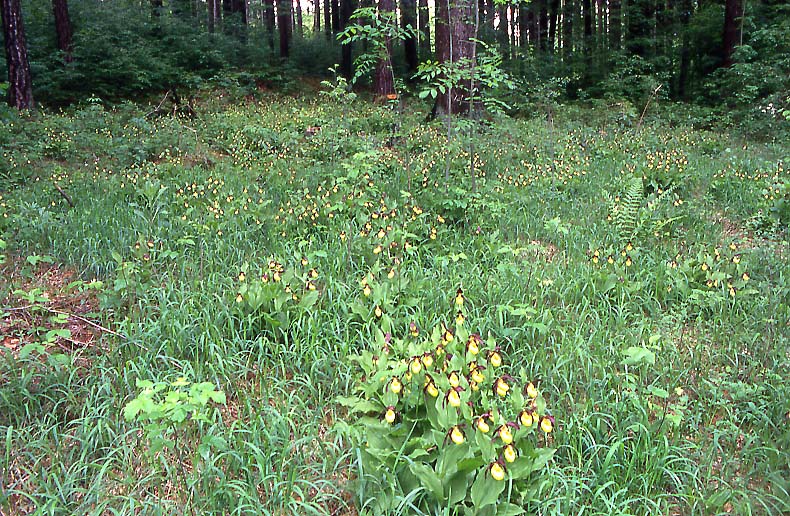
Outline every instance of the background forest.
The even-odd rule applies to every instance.
[[[376,8],[395,17],[386,19],[402,31],[388,44],[398,80],[419,88],[415,75],[421,62],[442,60],[442,34],[449,20],[445,4],[414,0],[376,5],[355,0],[292,0],[251,2],[237,0],[129,2],[39,0],[22,3],[35,96],[44,105],[63,106],[95,97],[112,101],[177,89],[183,97],[200,86],[233,82],[254,92],[258,88],[294,88],[302,76],[325,77],[329,68],[339,63],[338,71],[350,79],[354,74],[354,59],[367,52],[383,31],[339,45],[337,36],[352,25],[364,25],[376,11],[352,20],[356,8]],[[502,57],[502,66],[516,82],[516,89],[498,92],[514,112],[531,112],[538,102],[601,99],[626,101],[630,110],[640,110],[649,98],[686,101],[709,110],[690,110],[692,121],[705,125],[737,123],[747,129],[769,133],[778,127],[770,120],[788,107],[790,67],[790,6],[779,0],[744,1],[638,0],[540,0],[512,3],[480,0],[474,9],[464,3],[465,12],[452,7],[451,16],[474,20],[476,40]],[[19,0],[7,0],[10,9]]]

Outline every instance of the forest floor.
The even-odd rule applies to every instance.
[[[541,117],[526,120],[494,117],[481,123],[426,121],[427,107],[293,98],[263,91],[255,98],[208,91],[197,99],[192,117],[152,112],[132,104],[106,108],[96,102],[66,113],[39,113],[0,125],[0,514],[778,514],[790,511],[790,147],[690,128],[651,116],[639,128],[613,110],[560,109],[550,124]],[[474,487],[449,509],[417,466],[405,466],[403,449],[377,470],[359,439],[360,428],[387,429],[387,398],[356,409],[347,400],[360,383],[359,361],[405,342],[448,343],[469,328],[486,339],[486,357],[501,352],[510,374],[533,382],[554,421],[551,432],[524,436],[523,455],[547,459],[521,479],[511,465],[509,489],[476,513]],[[442,427],[437,445],[408,456],[408,463],[431,460],[455,434]],[[496,472],[491,466],[472,471],[463,488]],[[412,415],[397,407],[392,428],[403,428]]]

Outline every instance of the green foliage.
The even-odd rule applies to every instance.
[[[523,504],[533,496],[539,473],[555,453],[553,449],[539,446],[535,433],[539,426],[545,436],[554,430],[555,419],[547,413],[545,401],[522,368],[517,379],[511,376],[493,336],[485,340],[478,334],[469,332],[463,313],[464,296],[460,288],[455,297],[456,323],[454,330],[439,324],[428,334],[423,335],[416,322],[411,322],[408,336],[399,338],[377,330],[373,351],[366,350],[349,358],[358,365],[353,396],[340,398],[339,402],[348,408],[352,423],[338,425],[339,430],[350,437],[357,448],[360,490],[377,492],[370,510],[377,514],[392,512],[410,493],[422,493],[413,503],[419,510],[431,512],[451,505],[458,514],[523,514]]]

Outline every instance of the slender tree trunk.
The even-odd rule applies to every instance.
[[[330,0],[323,0],[324,11],[323,15],[324,19],[324,31],[327,37],[330,38],[332,33],[332,20],[331,7]]]
[[[566,63],[570,62],[571,58],[573,55],[573,28],[574,6],[573,0],[566,0],[563,9],[563,39],[562,43],[563,51],[563,57]]]
[[[314,0],[313,26],[313,36],[318,36],[321,30],[321,0]]]
[[[539,26],[536,2],[530,2],[527,6],[527,22],[529,38],[528,38],[530,46],[534,49],[538,48],[540,44],[540,39]]]
[[[410,27],[416,30],[417,22],[417,0],[401,0],[400,4],[401,16],[401,27],[404,28]],[[417,70],[418,62],[418,44],[417,39],[413,36],[409,35],[404,40],[404,53],[408,71],[413,73]],[[380,9],[382,9],[380,2]]]
[[[301,4],[301,0],[294,0],[294,7],[296,15],[295,19],[296,27],[296,33],[302,36],[303,34],[303,13]]]
[[[353,55],[352,51],[353,51],[352,43],[349,43],[341,46],[341,72],[345,77],[350,78],[353,76],[353,64],[352,59]],[[349,25],[351,17],[356,8],[356,3],[352,0],[341,0],[340,10],[340,31],[344,30]]]
[[[214,33],[215,29],[215,21],[216,23],[215,12],[216,0],[207,0],[207,25],[209,33]]]
[[[277,23],[279,31],[279,45],[280,57],[285,58],[289,57],[290,53],[290,46],[292,25],[291,16],[292,10],[291,8],[291,0],[276,0]]]
[[[523,48],[527,47],[529,30],[527,20],[527,6],[524,2],[520,2],[517,7],[518,11],[518,15],[519,47]]]
[[[263,0],[263,20],[266,31],[266,35],[270,49],[274,50],[275,43],[276,19],[274,0]]]
[[[73,42],[73,31],[69,15],[67,0],[53,0],[53,10],[54,14],[57,39],[57,47],[63,54],[63,58],[66,63],[72,62],[73,58],[72,54]]]
[[[557,25],[559,16],[560,4],[560,0],[551,0],[550,4],[549,23],[548,48],[549,52],[555,52],[557,33]]]
[[[611,49],[619,50],[621,47],[622,23],[621,14],[621,0],[609,0],[609,44]]]
[[[496,14],[497,20],[496,39],[500,52],[503,56],[507,56],[508,35],[507,18],[507,4],[502,4],[497,7]]]
[[[725,13],[723,34],[722,63],[722,67],[730,67],[733,63],[733,55],[736,47],[739,43],[740,38],[741,20],[743,16],[743,0],[725,0]]]
[[[692,12],[693,6],[692,0],[680,0],[679,7],[679,16],[681,35],[682,41],[677,86],[677,98],[682,99],[686,99],[690,67],[690,49],[689,32],[688,27]]]
[[[341,31],[340,15],[340,5],[339,0],[331,0],[331,9],[332,33],[337,34]]]
[[[419,49],[420,57],[427,60],[432,54],[431,44],[430,13],[427,0],[418,0],[419,38]]]
[[[548,50],[548,31],[549,27],[548,6],[548,0],[539,0],[539,41],[540,49],[544,52]]]
[[[439,58],[440,62],[451,61],[455,63],[462,62],[466,66],[470,66],[474,55],[475,19],[475,10],[477,6],[473,0],[454,0],[447,5],[448,1],[437,0],[437,20],[439,16],[439,5],[444,4],[441,10],[447,13],[446,24],[437,24],[437,51],[440,47],[440,36],[439,27],[443,25],[442,35],[446,42],[441,42],[442,52]],[[436,99],[435,110],[437,114],[459,114],[468,111],[469,105],[469,79],[464,79],[458,84],[443,93],[440,92]]]
[[[32,85],[20,0],[0,0],[0,13],[2,20],[6,61],[9,86],[7,94],[8,105],[20,110],[34,108]]]
[[[375,69],[373,86],[375,95],[379,98],[384,98],[395,93],[395,89],[391,58],[392,52],[392,41],[387,37],[384,42],[385,54],[380,56]],[[386,23],[397,23],[395,16],[395,0],[379,0],[379,12]]]

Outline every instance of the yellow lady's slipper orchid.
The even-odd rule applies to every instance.
[[[505,477],[505,470],[503,466],[498,462],[496,462],[491,465],[489,470],[493,479],[497,481],[502,481]]]
[[[513,444],[508,444],[503,451],[503,455],[506,462],[512,463],[516,460],[517,456],[517,451]]]
[[[454,444],[459,445],[463,443],[465,439],[464,433],[457,425],[451,428],[450,434],[450,438]]]

